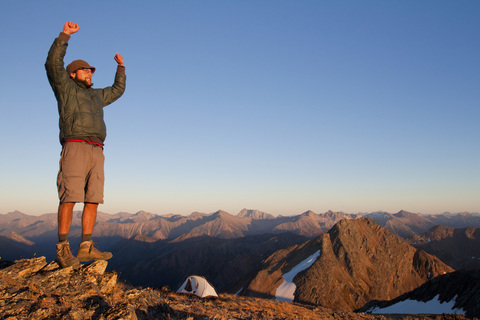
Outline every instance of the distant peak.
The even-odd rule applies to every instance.
[[[225,216],[229,216],[231,215],[227,212],[222,210],[219,210],[215,212],[211,215],[214,216],[218,216],[220,217]]]
[[[17,210],[16,210],[12,212],[8,212],[7,215],[7,216],[11,216],[15,217],[20,216],[25,216],[27,215]]]
[[[273,216],[267,213],[259,211],[260,210],[252,210],[243,208],[237,215],[239,217],[244,218],[263,219],[270,219],[274,218]]]
[[[196,211],[194,212],[193,212],[189,215],[192,217],[202,216],[206,216],[207,214]]]
[[[416,214],[403,210],[401,210],[395,215],[400,216],[409,216],[414,215]]]
[[[146,221],[151,219],[155,217],[156,215],[152,213],[144,211],[140,211],[136,213],[131,217],[138,222],[139,220]]]
[[[308,216],[312,216],[316,214],[311,210],[309,210],[305,212],[300,215]]]

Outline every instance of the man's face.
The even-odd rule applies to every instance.
[[[92,79],[93,74],[91,69],[79,69],[74,73],[70,74],[70,76],[74,79],[76,79],[84,83],[87,88],[90,88],[92,85]]]

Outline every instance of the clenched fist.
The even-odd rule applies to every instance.
[[[65,34],[70,35],[74,33],[78,32],[79,28],[78,24],[71,22],[66,22],[64,26],[63,31]]]
[[[118,53],[116,53],[116,56],[114,58],[118,64],[118,66],[124,66],[123,57],[123,56]]]

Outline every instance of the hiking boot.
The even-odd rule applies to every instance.
[[[68,240],[64,242],[61,242],[57,243],[56,248],[56,259],[59,264],[62,268],[70,267],[70,266],[74,268],[75,269],[79,268],[81,265],[78,259],[72,254]]]
[[[84,262],[82,261],[99,260],[107,260],[113,257],[112,253],[108,252],[102,252],[95,248],[94,245],[93,241],[84,241],[80,243],[79,248],[77,255],[78,260]]]

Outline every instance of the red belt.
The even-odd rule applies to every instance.
[[[65,144],[71,142],[87,142],[89,144],[98,146],[103,147],[104,145],[99,143],[87,141],[86,139],[71,139],[73,140],[69,140],[65,141]]]

